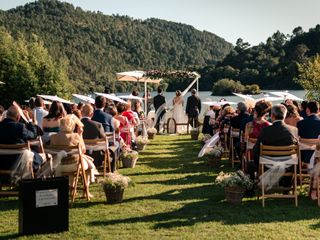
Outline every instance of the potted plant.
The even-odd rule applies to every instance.
[[[137,137],[136,140],[137,150],[140,151],[144,150],[144,149],[147,143],[148,145],[149,141],[147,137],[142,137],[141,135]]]
[[[191,139],[194,140],[198,140],[199,133],[199,129],[197,128],[193,128],[193,130],[192,128],[190,132],[191,134]]]
[[[155,128],[149,128],[148,130],[147,128],[148,139],[154,139],[154,135],[157,133],[157,129]]]
[[[123,198],[124,189],[128,187],[133,185],[133,183],[130,178],[116,173],[108,173],[104,179],[102,180],[101,184],[105,193],[107,199],[107,203],[117,203],[122,202]]]
[[[138,159],[138,155],[139,155],[137,151],[131,150],[122,150],[121,155],[120,153],[120,158],[122,161],[123,166],[127,168],[134,168]]]
[[[224,152],[224,148],[220,146],[215,146],[214,148],[210,148],[205,152],[205,156],[206,156],[208,161],[208,165],[212,167],[219,166],[220,166],[221,159],[222,155]]]
[[[220,186],[225,188],[225,190],[226,198],[227,202],[234,204],[238,204],[242,202],[242,199],[246,190],[248,190],[252,188],[253,184],[252,180],[240,170],[236,171],[238,172],[234,172],[228,173],[220,172],[215,181],[216,184]]]

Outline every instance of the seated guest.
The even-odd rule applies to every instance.
[[[304,119],[307,118],[306,110],[308,101],[302,101],[300,106],[300,110],[299,112],[300,116]]]
[[[81,122],[82,122],[84,126],[83,131],[83,138],[86,139],[96,139],[105,138],[105,134],[104,129],[101,123],[91,120],[91,119],[93,115],[93,107],[89,104],[85,104],[82,109],[82,115]]]
[[[131,99],[132,107],[132,111],[139,113],[138,112],[136,108],[137,105],[135,104],[138,102],[142,103],[141,102],[141,100],[137,99]],[[140,96],[139,95],[139,91],[136,89],[134,89],[131,94],[136,97]]]
[[[116,119],[120,122],[119,128],[120,134],[120,136],[128,146],[131,146],[130,126],[128,119],[124,116],[122,114],[126,109],[126,105],[122,103],[118,103],[117,108],[117,114],[113,117]]]
[[[313,101],[311,101],[307,103],[306,111],[307,117],[297,123],[298,132],[300,137],[303,138],[310,139],[314,139],[319,138],[320,132],[320,119],[317,115],[319,111],[319,107],[317,102]],[[310,162],[310,159],[314,151],[310,150],[303,150],[305,151],[301,151],[301,157],[303,162],[308,163]]]
[[[300,117],[300,116],[298,112],[298,108],[294,105],[287,105],[287,114],[285,119],[285,123],[292,126],[297,127],[297,122],[298,122],[304,118]]]
[[[230,123],[231,127],[236,128],[234,129],[239,129],[240,127],[241,120],[245,118],[249,117],[249,113],[247,111],[248,109],[246,103],[242,102],[239,102],[237,105],[237,114],[239,114],[235,116],[230,119]]]
[[[66,113],[63,106],[61,102],[53,101],[50,107],[48,115],[44,117],[42,123],[44,135],[43,136],[43,142],[46,143],[49,141],[51,135],[56,133],[59,132],[60,128],[60,121],[65,115],[66,117]]]
[[[132,107],[131,104],[131,100],[128,100],[126,106],[125,104],[126,109],[125,110],[122,114],[123,116],[127,117],[128,120],[131,125],[132,126],[136,126],[138,124],[139,120],[139,118],[137,114],[133,111],[131,107]]]
[[[249,117],[248,108],[245,102],[239,102],[237,105],[237,114],[239,115],[236,115],[230,119],[230,126],[235,129],[239,129],[239,137],[234,137],[233,140],[235,145],[236,151],[239,157],[241,155],[240,152],[240,128],[241,122],[243,119],[247,119]],[[230,132],[230,131],[231,127],[229,130],[229,134]]]
[[[215,124],[215,115],[214,106],[210,106],[209,109],[206,114],[204,118],[203,123],[202,133],[205,134],[211,134],[209,135],[213,136],[213,128]]]
[[[29,140],[36,139],[37,137],[37,133],[36,126],[32,124],[32,121],[26,111],[25,114],[30,121],[26,124],[19,122],[21,117],[18,109],[16,106],[12,106],[7,110],[6,117],[0,124],[0,144],[20,144],[25,143]],[[42,163],[44,162],[41,156],[34,151],[33,170],[37,170]],[[0,162],[6,166],[0,166],[6,168],[11,168],[10,160],[14,161],[18,157],[9,155],[11,156],[7,157],[8,161],[0,161]]]
[[[225,138],[224,129],[225,128],[230,126],[230,122],[231,118],[233,118],[236,114],[234,110],[231,106],[226,106],[222,111],[221,116],[219,120],[219,134],[222,145],[224,145]]]
[[[271,109],[272,105],[270,102],[262,100],[262,101],[257,102],[254,109],[254,120],[251,122],[247,123],[245,133],[249,138],[258,138],[263,128],[264,128],[271,125],[271,123],[266,120],[266,116]]]
[[[287,113],[286,106],[279,104],[272,107],[271,112],[272,125],[263,128],[258,138],[256,143],[253,148],[253,154],[256,171],[259,165],[260,149],[260,144],[274,146],[286,146],[296,144],[298,143],[298,132],[297,128],[291,126],[284,123],[284,119]],[[287,187],[291,185],[291,178],[283,178],[282,185]],[[251,177],[255,176],[251,165],[249,172]]]
[[[139,120],[138,114],[136,112],[132,111],[131,106],[131,102],[130,100],[127,101],[127,105],[125,105],[126,109],[125,110],[121,115],[127,117],[129,124],[130,132],[132,141],[133,140],[135,140],[135,130],[137,126],[138,126],[140,121]]]
[[[118,119],[114,118],[118,115],[117,109],[113,104],[109,106],[109,113],[112,117],[114,128],[115,130],[115,134],[118,135],[120,134],[120,121]]]
[[[68,115],[60,120],[60,131],[56,134],[52,135],[50,138],[50,146],[57,146],[61,147],[62,146],[69,147],[76,146],[80,145],[81,152],[84,153],[86,151],[84,142],[82,136],[74,131],[76,124],[73,115]],[[63,173],[76,172],[79,159],[79,154],[75,154],[64,158],[61,160],[61,164],[57,170],[58,175],[61,173],[63,176]],[[88,172],[87,179],[88,186],[90,182],[94,181],[94,174],[96,173],[96,169],[93,163],[91,158],[88,156],[83,154],[84,164],[85,170],[90,170],[90,175]],[[74,177],[69,177],[69,185],[73,187]]]
[[[92,120],[98,122],[102,124],[105,132],[113,132],[114,130],[114,128],[112,120],[112,116],[104,111],[104,110],[106,106],[106,98],[102,96],[97,96],[95,99],[95,108],[96,108],[92,117]]]
[[[81,111],[82,111],[83,107],[85,104],[81,102],[79,102],[77,106],[77,109]]]
[[[145,115],[142,107],[142,103],[140,101],[136,101],[134,106],[135,110],[136,114],[137,112],[138,118],[138,119],[143,120],[145,119]]]
[[[41,129],[43,128],[42,126],[43,118],[48,115],[48,111],[45,110],[45,107],[43,99],[39,96],[37,96],[35,100],[35,107],[33,111],[33,115],[34,119],[37,124]]]

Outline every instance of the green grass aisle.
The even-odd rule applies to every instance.
[[[291,200],[266,201],[266,209],[261,208],[261,203],[254,198],[245,199],[243,204],[239,206],[230,205],[224,201],[224,195],[223,190],[213,184],[214,178],[220,170],[231,170],[229,169],[211,169],[205,165],[202,159],[198,159],[197,155],[200,149],[200,142],[191,141],[189,136],[161,136],[157,135],[140,155],[136,168],[132,169],[119,169],[120,173],[131,177],[137,185],[132,188],[126,189],[124,203],[113,205],[105,205],[105,196],[99,185],[95,184],[91,188],[95,197],[90,203],[78,199],[70,211],[70,231],[63,233],[24,237],[20,239],[320,239],[320,209],[312,202],[304,197],[299,197],[299,207],[295,208]],[[18,230],[17,222],[18,214],[16,199],[0,199],[0,239],[15,238]]]

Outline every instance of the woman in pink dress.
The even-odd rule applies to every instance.
[[[126,109],[127,108],[125,104],[121,103],[120,102],[117,106],[117,112],[114,118],[120,122],[119,129],[120,136],[124,141],[127,146],[131,146],[130,127],[129,121],[128,121],[127,117],[123,115]]]
[[[245,135],[249,137],[254,139],[258,138],[263,128],[272,124],[266,120],[266,116],[271,109],[272,105],[271,102],[266,101],[262,100],[262,101],[257,102],[254,109],[254,120],[251,122],[247,123],[245,133]]]

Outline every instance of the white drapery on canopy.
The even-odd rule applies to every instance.
[[[152,83],[159,84],[162,79],[153,79],[144,76],[145,72],[146,71],[127,71],[129,72],[124,72],[116,73],[117,79],[120,81],[142,82],[144,83],[144,97],[145,95],[144,101],[145,109],[144,109],[146,114],[147,112],[147,83]]]

